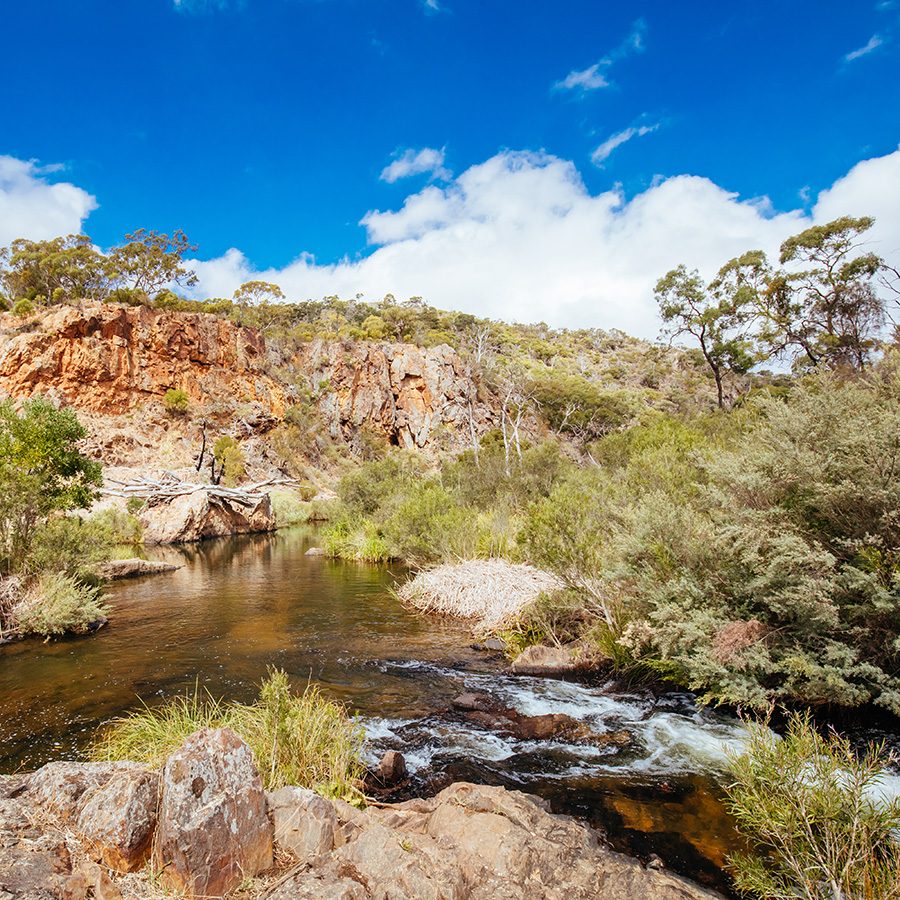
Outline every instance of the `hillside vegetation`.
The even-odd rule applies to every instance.
[[[294,404],[264,440],[295,474],[322,483],[322,467],[341,474],[324,539],[331,555],[375,562],[397,557],[420,566],[459,559],[500,557],[539,566],[556,576],[565,588],[536,600],[505,635],[511,651],[535,642],[564,643],[633,675],[665,678],[700,692],[708,700],[761,708],[774,701],[856,706],[873,702],[900,714],[900,353],[888,333],[895,273],[863,245],[872,220],[844,218],[786,240],[776,266],[755,250],[726,263],[710,283],[681,266],[663,276],[655,289],[665,329],[693,346],[685,350],[640,341],[620,333],[505,324],[432,308],[419,299],[287,301],[278,285],[249,281],[227,299],[190,300],[175,293],[194,281],[183,255],[191,248],[184,236],[139,232],[103,255],[83,235],[42,242],[16,241],[2,256],[3,303],[26,323],[42,307],[86,299],[208,312],[260,330],[266,337],[268,372],[292,389]],[[492,407],[492,427],[465,436],[466,449],[443,453],[436,438],[426,454],[392,448],[376,434],[361,433],[350,447],[334,444],[319,416],[332,386],[300,380],[291,360],[309,342],[395,342],[452,347]],[[246,472],[241,445],[220,437],[213,451],[228,481],[238,483]],[[173,389],[164,399],[171,416],[191,418],[189,400]]]

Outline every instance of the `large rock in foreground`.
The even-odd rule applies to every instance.
[[[193,542],[207,538],[241,534],[261,533],[275,531],[276,520],[269,495],[264,493],[251,505],[245,505],[200,489],[191,493],[168,500],[151,499],[139,516],[143,526],[145,543],[152,544]]]
[[[163,772],[159,821],[153,852],[154,865],[168,888],[198,897],[222,897],[245,878],[254,876],[272,867],[273,827],[267,812],[266,797],[250,748],[229,728],[201,730],[195,733],[168,759]]]
[[[335,833],[335,848],[327,862],[300,873],[270,894],[270,900],[305,898],[420,900],[578,900],[699,900],[718,896],[674,875],[642,867],[640,863],[600,845],[594,833],[571,818],[552,815],[543,800],[503,788],[456,783],[428,801],[415,800],[392,807],[359,812],[339,802],[334,804],[340,827]]]

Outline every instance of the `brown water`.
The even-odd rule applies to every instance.
[[[92,636],[48,643],[27,641],[0,649],[0,772],[31,769],[53,759],[78,758],[101,723],[144,702],[149,706],[202,684],[214,695],[237,700],[252,700],[269,664],[282,667],[301,685],[311,678],[362,716],[369,738],[367,753],[373,759],[390,747],[403,750],[415,775],[408,793],[432,793],[453,780],[465,779],[517,788],[544,795],[557,811],[572,813],[605,830],[616,847],[644,856],[656,853],[673,869],[724,889],[721,865],[736,839],[720,803],[716,775],[723,763],[723,744],[741,741],[742,731],[736,720],[696,709],[688,695],[616,691],[610,686],[505,676],[499,659],[472,649],[470,633],[459,624],[421,616],[401,606],[389,589],[406,575],[405,570],[337,562],[303,554],[315,541],[314,533],[295,530],[268,536],[225,539],[182,549],[160,549],[153,556],[182,564],[178,572],[110,585],[111,625]],[[487,691],[524,713],[567,712],[601,732],[626,728],[635,736],[632,748],[603,750],[553,742],[522,742],[476,729],[451,713],[451,700],[465,690]]]

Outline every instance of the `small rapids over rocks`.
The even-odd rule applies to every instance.
[[[596,686],[551,679],[478,673],[415,661],[385,661],[374,664],[382,671],[407,677],[442,680],[458,694],[468,690],[487,694],[527,717],[562,713],[584,723],[599,736],[625,732],[632,737],[626,746],[599,746],[555,740],[523,740],[465,723],[452,708],[416,719],[373,717],[363,719],[368,739],[368,751],[372,761],[389,748],[404,752],[410,773],[419,777],[457,762],[483,764],[486,768],[506,772],[512,781],[523,786],[533,781],[570,779],[608,774],[663,777],[716,772],[723,768],[726,748],[740,749],[746,732],[736,719],[697,707],[689,694],[671,693],[658,697],[649,692],[622,693],[611,684]]]

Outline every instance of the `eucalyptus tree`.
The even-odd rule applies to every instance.
[[[184,231],[177,229],[170,235],[142,228],[130,234],[126,234],[124,243],[113,248],[108,255],[110,269],[119,285],[132,292],[139,298],[151,298],[164,288],[191,287],[197,283],[197,275],[185,265],[184,254],[197,250],[196,245],[191,244]]]
[[[689,272],[683,264],[669,272],[656,284],[655,293],[664,326],[664,333],[672,340],[688,334],[695,339],[715,381],[718,407],[724,407],[724,377],[727,372],[746,373],[756,361],[749,329],[753,316],[751,301],[754,290],[743,281],[751,267],[734,260],[721,269],[715,280],[707,285],[696,270]]]
[[[886,321],[885,303],[875,288],[875,279],[886,270],[884,262],[877,254],[865,251],[861,238],[874,224],[874,218],[845,216],[824,224],[811,227],[781,244],[779,260],[783,268],[771,276],[759,307],[761,340],[775,353],[792,353],[811,367],[823,366],[863,369],[871,359]]]

